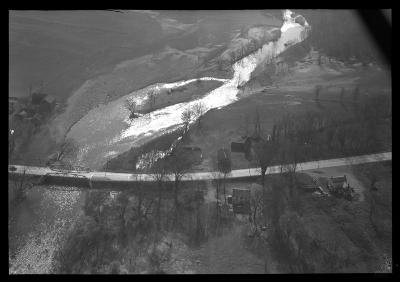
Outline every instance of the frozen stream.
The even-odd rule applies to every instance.
[[[133,147],[138,147],[168,132],[173,131],[182,126],[181,116],[184,111],[198,103],[202,103],[207,111],[211,109],[220,108],[235,102],[240,98],[238,87],[249,81],[251,74],[259,64],[267,62],[272,58],[278,55],[290,46],[305,39],[310,28],[306,21],[304,27],[296,22],[291,16],[291,12],[287,9],[284,13],[284,22],[281,28],[281,37],[276,41],[264,44],[262,48],[236,62],[232,67],[234,72],[231,79],[225,79],[210,77],[199,78],[204,81],[218,81],[223,83],[221,86],[207,93],[199,99],[172,105],[151,112],[129,121],[129,114],[124,105],[126,98],[133,98],[138,105],[142,105],[154,92],[158,93],[193,83],[196,79],[185,80],[172,83],[157,83],[140,90],[136,91],[100,107],[92,109],[87,115],[71,128],[68,137],[75,139],[79,144],[80,149],[76,162],[94,169],[100,168],[109,160]]]
[[[180,103],[157,110],[136,119],[131,123],[127,118],[125,122],[129,124],[129,128],[125,130],[112,141],[117,142],[129,137],[136,137],[154,131],[158,131],[173,127],[182,123],[181,116],[184,111],[197,103],[202,102],[208,110],[215,108],[220,108],[230,104],[238,100],[237,95],[239,91],[237,87],[244,84],[249,80],[252,73],[259,63],[263,62],[267,59],[277,56],[289,46],[302,41],[306,37],[309,26],[307,22],[304,27],[299,24],[294,22],[294,18],[291,17],[291,13],[288,9],[284,14],[284,22],[281,28],[281,37],[275,42],[270,42],[254,53],[240,60],[233,65],[234,74],[232,79],[221,79],[206,77],[201,80],[217,80],[225,82],[222,86],[212,91],[200,99],[185,103]],[[194,81],[194,79],[186,81],[166,84],[156,87],[169,88],[174,88]]]

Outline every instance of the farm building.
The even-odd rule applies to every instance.
[[[240,189],[236,188],[232,190],[232,196],[233,212],[236,214],[248,214],[251,212],[250,203],[250,189]]]
[[[202,160],[202,152],[201,148],[197,147],[189,146],[183,146],[182,149],[183,150],[190,155],[191,159],[192,161],[193,159],[194,164],[201,164]]]
[[[231,151],[237,153],[244,153],[245,157],[248,161],[252,161],[254,158],[255,154],[254,149],[254,145],[264,140],[259,136],[255,135],[246,138],[244,143],[236,142],[231,142]],[[266,140],[269,140],[270,136],[268,134],[268,139]]]
[[[331,194],[335,196],[340,198],[344,198],[350,201],[355,200],[360,196],[355,192],[353,187],[351,187],[347,180],[347,178],[345,174],[344,176],[336,177],[331,177],[329,178],[327,183],[327,187]]]
[[[328,184],[331,188],[336,189],[345,189],[349,187],[349,183],[347,181],[346,175],[342,176],[336,177],[330,177],[328,181]]]

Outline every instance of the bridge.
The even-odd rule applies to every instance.
[[[48,167],[40,167],[16,165],[9,165],[9,176],[35,176],[41,179],[59,180],[66,184],[80,186],[84,186],[88,188],[99,187],[109,184],[122,184],[144,182],[156,182],[156,175],[152,174],[135,174],[125,173],[103,172],[88,172],[68,170],[55,170]],[[296,164],[296,171],[304,171],[330,167],[352,165],[384,161],[388,161],[392,159],[392,152],[381,153],[333,159],[305,162]],[[243,169],[233,170],[226,175],[226,179],[239,179],[259,177],[261,172],[260,168]],[[216,172],[191,172],[183,175],[181,181],[201,181],[210,180],[223,176]],[[283,165],[276,165],[267,168],[266,174],[273,174],[280,173]],[[175,180],[173,174],[168,174],[164,176],[164,181],[170,182]]]

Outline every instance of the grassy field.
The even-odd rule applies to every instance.
[[[10,96],[24,96],[28,94],[29,84],[36,88],[43,82],[46,91],[56,96],[61,100],[65,100],[71,93],[76,88],[86,80],[105,71],[111,66],[121,61],[137,57],[159,49],[163,44],[156,44],[163,36],[161,27],[156,21],[145,15],[130,13],[118,14],[106,11],[57,11],[49,12],[43,11],[9,11],[10,33],[10,61],[9,65],[10,73]]]
[[[345,71],[339,68],[335,73],[331,67],[321,68],[315,65],[305,64],[292,69],[292,73],[281,77],[277,81],[278,87],[267,87],[253,86],[246,90],[247,94],[242,94],[244,98],[222,109],[210,111],[202,118],[202,128],[193,127],[190,132],[191,145],[202,148],[204,162],[195,169],[208,171],[212,169],[217,150],[223,147],[230,148],[230,142],[244,142],[243,138],[253,133],[255,110],[259,112],[264,137],[271,132],[273,122],[288,113],[293,114],[301,114],[309,112],[318,112],[339,117],[345,117],[351,115],[352,109],[350,105],[345,108],[338,102],[342,86],[345,90],[344,102],[351,101],[352,97],[352,92],[356,86],[360,87],[362,95],[381,94],[391,93],[390,75],[383,71],[378,71],[374,68],[366,69],[353,68]],[[246,168],[255,164],[249,164],[242,153],[232,153],[232,169]],[[317,105],[314,100],[316,84],[323,86],[320,96],[321,104]],[[374,86],[370,84],[368,78],[374,78]],[[386,133],[381,133],[386,137]]]

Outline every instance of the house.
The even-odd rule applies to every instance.
[[[250,214],[251,210],[250,203],[250,189],[244,189],[234,188],[232,191],[232,196],[233,212],[236,214]]]
[[[195,164],[201,164],[202,160],[202,152],[201,148],[193,146],[182,146],[182,150],[183,150],[188,154],[190,155],[192,161],[193,160],[194,165]]]
[[[344,176],[334,177],[330,177],[328,181],[328,187],[332,188],[330,189],[336,189],[334,190],[340,189],[344,189],[349,188],[349,183],[347,182],[347,178],[345,174]]]
[[[359,196],[349,184],[347,180],[347,178],[345,174],[344,176],[336,177],[331,177],[329,178],[327,183],[327,187],[330,193],[337,197],[342,198],[344,198],[350,201],[355,200]]]

